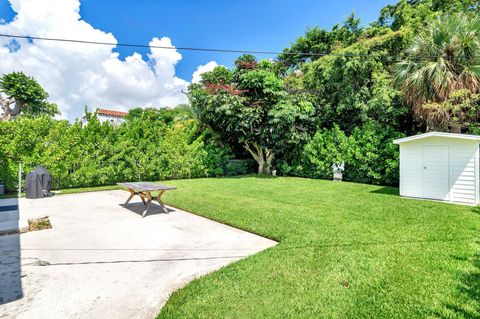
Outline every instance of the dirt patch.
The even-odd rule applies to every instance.
[[[48,217],[42,217],[44,218],[40,218],[30,219],[28,221],[29,227],[29,231],[37,231],[47,229],[51,229],[52,227]]]

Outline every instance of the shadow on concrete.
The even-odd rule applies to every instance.
[[[131,203],[127,204],[129,205],[122,204],[118,205],[132,212],[141,216],[142,216],[143,212],[145,211],[146,207],[142,202],[135,202]],[[161,206],[154,202],[153,201],[150,205],[148,212],[146,216],[147,217],[153,215],[161,214],[165,214]],[[173,209],[167,208],[168,212],[169,213],[174,211]]]
[[[0,305],[4,304],[23,298],[23,293],[21,281],[21,265],[20,242],[20,234],[10,234],[6,234],[0,235]],[[0,225],[13,225],[18,227],[19,213],[18,198],[12,198],[10,199],[0,199]]]
[[[399,196],[399,189],[395,187],[390,187],[386,186],[369,192],[375,194],[388,195],[395,196]]]

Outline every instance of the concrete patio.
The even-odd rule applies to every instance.
[[[53,229],[0,237],[0,318],[154,318],[171,293],[196,278],[272,246],[275,242],[189,213],[171,208],[170,214],[165,214],[156,206],[146,218],[140,218],[144,206],[139,202],[134,202],[125,209],[122,205],[129,195],[123,191],[109,191],[57,196],[51,198],[36,200],[20,199],[19,219],[49,216]]]

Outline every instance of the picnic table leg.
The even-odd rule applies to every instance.
[[[146,202],[144,196],[140,196],[142,201],[143,205],[146,205]]]
[[[125,206],[129,205],[128,204],[135,195],[135,193],[132,189],[128,189],[130,193],[130,195],[126,202],[125,201]]]
[[[164,212],[168,214],[168,210],[164,203],[161,201],[161,197],[165,191],[166,190],[161,190],[163,191],[160,191],[156,198],[157,201],[163,210]]]
[[[151,192],[149,191],[146,192],[147,198],[146,208],[142,215],[142,219],[143,218],[145,217],[147,213],[149,208],[152,201],[152,199]]]

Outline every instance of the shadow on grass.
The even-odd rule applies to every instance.
[[[395,196],[399,196],[399,189],[395,187],[390,187],[386,186],[372,191],[370,191],[370,193],[377,194],[388,195]]]
[[[252,179],[250,178],[267,179],[273,179],[278,178],[283,176],[275,176],[268,174],[258,174],[252,173],[250,174],[241,175],[223,176],[217,177],[215,178],[222,179],[243,179],[247,178]]]
[[[480,207],[478,206],[476,206],[472,208],[472,212],[473,212],[480,215]]]
[[[474,257],[472,262],[473,268],[470,272],[465,273],[462,278],[462,282],[460,288],[461,292],[470,298],[477,306],[476,312],[474,312],[464,309],[460,312],[466,317],[473,318],[480,318],[480,251],[477,251]],[[476,245],[480,244],[478,241]]]
[[[462,296],[461,300],[465,300],[464,304],[455,304],[449,303],[445,304],[445,309],[448,309],[448,314],[441,314],[437,313],[438,316],[442,318],[449,318],[453,317],[452,314],[456,317],[467,318],[480,318],[480,252],[478,250],[471,261],[471,267],[469,271],[467,271],[461,275],[458,289],[458,293]],[[457,260],[465,261],[469,259],[463,257],[456,257]],[[480,242],[477,241],[476,245],[478,246]]]
[[[460,242],[464,241],[469,242],[473,239],[470,237],[460,237],[458,238],[444,238],[430,239],[410,240],[402,241],[368,242],[362,242],[340,243],[335,243],[327,244],[329,243],[315,245],[315,244],[310,245],[294,246],[296,245],[288,246],[283,246],[275,248],[278,250],[289,250],[312,249],[321,249],[334,248],[336,249],[344,247],[355,249],[367,246],[382,246],[407,245],[412,245],[434,243],[439,243]]]

